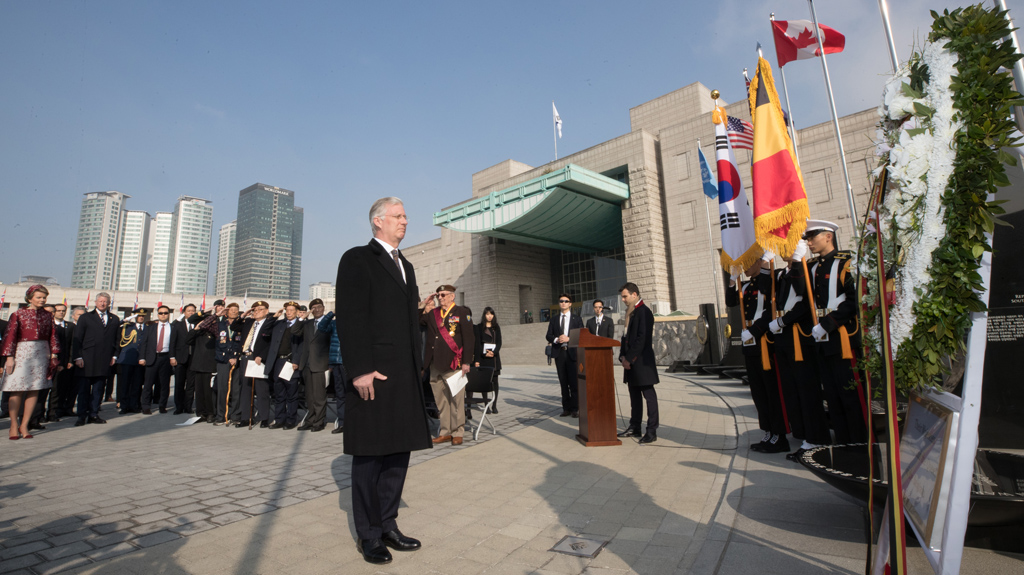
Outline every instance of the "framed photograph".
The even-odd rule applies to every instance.
[[[959,420],[959,413],[955,406],[959,398],[950,394],[926,391],[912,393],[900,447],[900,455],[905,513],[922,544],[933,549],[939,549],[948,502],[957,425]]]

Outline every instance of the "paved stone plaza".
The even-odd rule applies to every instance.
[[[781,456],[750,452],[747,445],[760,439],[748,390],[737,381],[663,373],[658,389],[662,418],[659,442],[647,447],[628,440],[620,447],[586,448],[574,440],[576,419],[559,418],[558,384],[552,367],[509,367],[502,376],[501,413],[493,417],[499,433],[482,432],[479,441],[414,453],[398,523],[404,532],[423,541],[422,551],[396,555],[393,564],[375,567],[364,562],[357,551],[350,522],[349,461],[341,452],[341,434],[199,426],[177,427],[184,416],[115,416],[112,403],[103,407],[109,424],[72,428],[73,419],[50,425],[33,440],[9,443],[0,455],[0,573],[283,573],[511,573],[721,573],[863,573],[865,546],[863,507]],[[1022,558],[968,548],[961,573],[1024,572]],[[565,535],[582,535],[608,541],[595,559],[583,559],[549,551]],[[911,553],[912,573],[930,573],[920,553]],[[628,396],[620,385],[620,408],[628,408]]]

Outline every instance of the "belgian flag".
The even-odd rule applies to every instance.
[[[752,167],[754,228],[757,242],[763,248],[783,256],[791,255],[805,230],[809,211],[806,192],[772,76],[770,64],[763,58],[759,58],[756,75],[750,86],[749,101],[754,129],[753,160]]]

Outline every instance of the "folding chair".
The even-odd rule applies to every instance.
[[[469,406],[476,404],[484,404],[483,412],[474,431],[474,440],[478,439],[480,430],[485,421],[492,427],[492,434],[496,434],[496,429],[492,422],[488,420],[490,409],[496,400],[494,385],[494,367],[472,367],[467,375],[468,382],[465,388],[466,394],[465,403]],[[470,392],[488,394],[488,397],[472,398],[468,397]]]

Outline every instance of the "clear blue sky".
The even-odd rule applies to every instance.
[[[128,208],[167,212],[180,194],[214,201],[214,232],[210,279],[212,287],[218,228],[236,217],[238,191],[256,181],[291,189],[305,212],[302,293],[312,281],[333,281],[342,251],[369,240],[367,212],[372,199],[389,194],[404,198],[411,221],[404,247],[440,236],[429,220],[434,211],[469,198],[471,174],[508,158],[538,166],[553,159],[551,101],[555,100],[564,123],[561,156],[629,132],[629,108],[696,81],[720,90],[729,103],[743,97],[742,68],[755,68],[757,40],[773,55],[768,15],[775,10],[778,19],[810,19],[804,0],[696,2],[577,2],[169,2],[0,2],[0,87],[0,169],[3,201],[0,213],[0,282],[14,282],[20,274],[49,275],[69,284],[82,193],[115,189],[131,196]],[[889,66],[876,0],[818,1],[818,19],[846,35],[846,51],[828,59],[841,116],[876,106]],[[801,127],[830,120],[820,64],[807,59],[786,66],[795,121]],[[902,58],[923,41],[931,21],[927,10],[958,6],[945,0],[890,0],[897,47]],[[1012,0],[1011,13],[1024,23],[1024,0]]]

